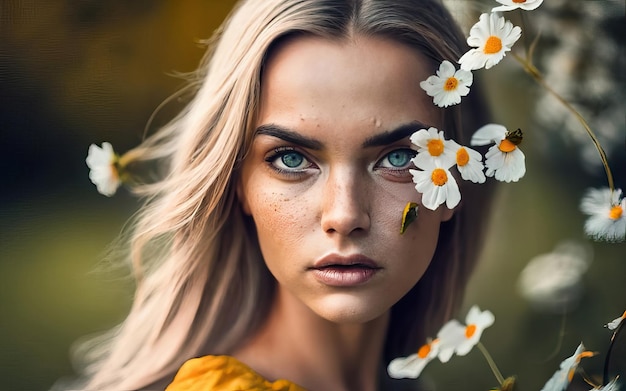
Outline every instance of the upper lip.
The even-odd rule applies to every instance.
[[[370,268],[375,269],[379,269],[382,267],[373,260],[364,255],[358,254],[346,255],[330,254],[316,261],[311,268],[314,269],[319,269],[332,266],[361,266]]]

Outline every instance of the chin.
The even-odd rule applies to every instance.
[[[359,296],[347,293],[337,293],[324,298],[310,308],[317,314],[317,315],[331,322],[341,324],[357,324],[369,322],[387,314],[393,303],[386,305],[372,298]]]

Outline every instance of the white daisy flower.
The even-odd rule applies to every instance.
[[[404,357],[394,359],[389,363],[387,370],[390,377],[398,379],[403,378],[418,378],[425,367],[428,363],[438,356],[439,351],[438,347],[439,343],[438,339],[427,343],[420,347],[417,353]]]
[[[99,193],[109,197],[113,195],[121,184],[119,173],[116,167],[116,163],[118,158],[113,149],[111,144],[107,142],[103,142],[101,148],[94,144],[91,144],[88,151],[88,155],[86,159],[86,163],[90,169],[89,176],[90,180],[95,184]]]
[[[612,331],[616,330],[624,319],[626,319],[626,310],[623,315],[613,320],[604,326],[606,327],[610,330]]]
[[[622,196],[622,189],[615,189],[612,193],[609,188],[604,188],[600,189],[589,189],[581,201],[580,207],[582,212],[590,216],[585,223],[584,229],[586,234],[596,240],[604,240],[614,242],[622,242],[626,237],[626,198]]]
[[[461,69],[469,71],[485,67],[487,69],[499,63],[512,46],[521,37],[521,28],[516,26],[496,13],[487,14],[483,13],[480,17],[479,21],[471,28],[467,42],[472,48],[460,58]]]
[[[528,300],[533,306],[541,310],[557,313],[572,309],[578,303],[583,291],[583,275],[588,269],[592,261],[593,253],[590,246],[575,242],[562,242],[552,252],[539,255],[530,260],[519,275],[517,286],[521,296]]]
[[[463,356],[470,352],[473,347],[480,341],[483,331],[494,323],[495,319],[494,315],[489,310],[481,311],[478,306],[474,305],[470,309],[466,317],[465,326],[456,320],[452,320],[445,324],[439,332],[437,337],[440,341],[439,358],[441,362],[447,362],[455,352],[458,356]]]
[[[573,355],[562,362],[559,369],[554,374],[545,384],[541,391],[563,391],[568,387],[579,364],[582,358],[590,357],[594,355],[593,352],[585,351],[582,343],[581,342]]]
[[[408,170],[412,175],[416,190],[422,194],[422,204],[427,208],[431,210],[436,210],[439,205],[446,203],[447,208],[452,209],[457,206],[460,201],[461,197],[460,191],[455,179],[449,170],[450,166],[443,166],[433,159],[424,161],[421,167],[423,170]]]
[[[483,172],[484,166],[482,162],[482,155],[478,152],[470,148],[460,145],[453,140],[449,140],[449,143],[456,156],[456,162],[457,168],[462,178],[462,179],[471,181],[475,183],[484,183],[486,179],[485,175]]]
[[[534,10],[542,4],[543,0],[495,0],[499,3],[503,5],[496,7],[492,8],[492,12],[496,12],[507,11],[518,9],[527,10],[527,11]]]
[[[476,131],[472,137],[471,142],[471,146],[480,146],[495,143],[488,151],[485,156],[486,176],[491,177],[495,176],[496,180],[507,182],[515,182],[525,175],[526,170],[525,163],[525,156],[518,146],[522,138],[521,129],[514,132],[509,132],[504,126],[496,124],[487,124]]]
[[[410,140],[417,148],[417,154],[412,160],[416,167],[424,170],[423,166],[429,166],[430,162],[434,160],[439,164],[447,168],[451,167],[454,163],[456,159],[455,152],[450,148],[451,144],[444,137],[444,132],[432,127],[428,129],[421,129],[411,135]]]
[[[450,61],[444,60],[435,75],[431,75],[424,81],[420,82],[420,87],[425,90],[428,95],[434,98],[434,103],[440,107],[446,107],[460,103],[462,96],[466,96],[469,92],[469,88],[472,84],[473,80],[473,74],[469,71],[460,69],[456,70],[455,66]]]

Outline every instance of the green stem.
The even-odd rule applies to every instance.
[[[560,352],[565,334],[566,322],[566,311],[564,311],[562,316],[561,319],[561,323],[557,344],[553,350],[542,362],[542,363],[546,363],[556,357],[559,352]]]
[[[622,331],[626,322],[623,318],[622,320],[612,336],[610,342],[607,352],[603,370],[603,384],[606,384],[610,381],[608,380],[609,374],[609,365],[611,357],[612,350],[616,340],[618,336]]]
[[[577,118],[584,128],[586,132],[591,139],[598,152],[606,174],[608,185],[612,194],[614,190],[614,184],[612,175],[605,152],[596,136],[582,115],[564,98],[547,84],[541,74],[533,64],[517,55],[516,53],[512,53],[513,57],[519,62],[527,73],[532,76],[535,81],[560,102]]]
[[[489,365],[493,373],[500,385],[501,386],[502,386],[505,380],[503,376],[497,366],[495,362],[489,353],[484,345],[480,342],[478,342],[477,346],[485,358]]]

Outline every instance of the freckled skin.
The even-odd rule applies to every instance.
[[[408,201],[421,201],[408,172],[394,176],[379,168],[379,162],[393,150],[412,147],[407,137],[390,145],[365,148],[361,145],[366,139],[413,121],[439,126],[441,115],[418,84],[431,74],[425,60],[406,47],[383,39],[358,36],[351,40],[333,41],[312,37],[300,37],[280,45],[269,60],[262,80],[261,102],[257,125],[275,124],[322,143],[320,151],[302,148],[270,135],[257,135],[242,168],[238,193],[244,212],[253,217],[265,262],[278,282],[278,295],[287,295],[321,317],[339,323],[365,322],[387,314],[390,308],[420,279],[431,260],[437,242],[440,222],[450,218],[452,212],[444,207],[432,212],[421,206],[418,217],[403,236],[399,234],[403,208]],[[347,287],[330,287],[316,280],[308,270],[316,261],[329,254],[363,254],[383,267],[373,278],[363,285]],[[296,178],[276,172],[267,160],[274,150],[285,146],[293,148],[304,155],[311,164]]]

